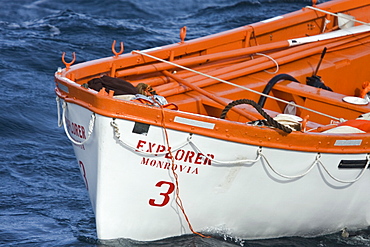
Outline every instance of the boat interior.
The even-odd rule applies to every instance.
[[[260,112],[249,101],[256,102],[271,118],[283,113],[292,114],[307,121],[307,129],[315,129],[319,126],[338,122],[342,119],[355,119],[362,114],[370,112],[366,95],[370,90],[370,71],[367,67],[370,62],[370,32],[365,32],[354,35],[339,36],[335,38],[290,46],[286,40],[304,37],[310,37],[370,23],[370,6],[362,7],[360,1],[356,1],[349,10],[340,5],[331,9],[331,13],[340,13],[346,16],[343,22],[337,14],[327,14],[313,7],[279,17],[276,26],[274,19],[245,26],[229,31],[192,40],[186,41],[186,27],[181,28],[179,43],[143,51],[134,51],[123,55],[123,42],[119,52],[116,51],[116,41],[111,45],[114,56],[69,67],[72,63],[66,63],[64,76],[80,85],[86,84],[91,79],[105,75],[125,80],[136,86],[141,83],[151,86],[157,94],[165,97],[167,101],[176,105],[179,110],[218,118],[222,117],[232,121],[247,122],[263,119]],[[121,101],[112,91],[105,96]],[[236,103],[229,110],[226,115],[225,108],[232,102]],[[248,102],[233,102],[247,98]]]

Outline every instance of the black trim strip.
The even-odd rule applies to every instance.
[[[365,168],[366,164],[367,164],[367,160],[341,160],[338,166],[338,168],[347,169],[361,169]],[[369,167],[370,169],[370,166]]]

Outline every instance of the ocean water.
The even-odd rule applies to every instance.
[[[124,41],[126,53],[136,49],[144,49],[179,42],[179,29],[183,26],[187,26],[187,39],[194,38],[223,31],[300,9],[312,2],[307,0],[150,0],[18,0],[10,1],[0,0],[0,139],[0,246],[165,246],[370,246],[370,231],[353,232],[348,238],[341,237],[340,233],[312,238],[284,238],[267,240],[249,241],[226,235],[217,235],[207,239],[192,235],[171,238],[153,242],[138,242],[124,239],[105,242],[100,241],[96,238],[94,217],[83,181],[70,144],[62,128],[58,128],[53,75],[58,67],[63,67],[61,60],[61,52],[67,52],[66,60],[70,62],[72,51],[77,53],[77,63],[111,55],[111,45],[113,40]]]

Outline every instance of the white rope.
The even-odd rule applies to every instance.
[[[266,157],[262,154],[262,150],[260,154],[266,162],[267,164],[274,173],[281,177],[288,179],[295,179],[300,178],[306,175],[315,167],[316,163],[317,162],[313,162],[311,165],[304,173],[295,175],[285,175],[279,172],[275,169],[274,168],[270,163]]]
[[[326,167],[321,161],[320,158],[321,158],[321,154],[317,154],[315,160],[306,171],[301,174],[293,175],[286,175],[279,172],[272,166],[266,157],[262,154],[262,150],[261,150],[259,155],[265,160],[267,164],[274,173],[281,177],[288,179],[295,179],[300,178],[308,174],[317,164],[321,165],[321,166],[328,175],[334,180],[341,183],[347,183],[347,184],[356,182],[360,179],[368,168],[370,164],[370,159],[369,155],[366,156],[367,162],[365,166],[356,178],[352,180],[343,180],[336,177],[332,174],[329,171]]]
[[[151,58],[171,65],[197,74],[213,79],[217,81],[237,87],[256,94],[264,96],[284,103],[290,105],[318,114],[335,120],[340,122],[344,122],[342,118],[337,118],[321,112],[316,111],[306,107],[298,105],[294,103],[268,95],[243,86],[233,83],[227,81],[207,74],[197,71],[181,65],[162,59],[148,54],[137,50],[135,51],[131,51]]]
[[[354,19],[351,18],[346,16],[340,16],[337,14],[327,11],[314,7],[310,6],[306,6],[306,8],[307,8],[317,11],[325,13],[331,15],[335,16],[339,18],[342,18],[352,21],[363,24],[364,25],[370,25],[369,23],[364,22]]]
[[[140,150],[133,146],[125,142],[120,138],[121,134],[120,134],[118,125],[117,124],[114,119],[112,119],[111,124],[114,130],[114,135],[121,145],[132,150],[133,151],[148,155],[155,156],[164,155],[168,153],[169,153],[168,150],[161,152],[154,153]],[[258,154],[255,160],[247,159],[243,160],[225,161],[220,161],[209,157],[206,158],[215,163],[222,164],[240,164],[251,163],[255,163],[261,158]],[[203,153],[195,144],[192,140],[192,134],[190,134],[187,138],[186,142],[185,142],[176,148],[172,149],[171,147],[171,152],[177,151],[178,150],[189,144],[190,144],[194,147],[197,152],[202,153]]]
[[[262,156],[260,155],[261,151],[260,153],[261,148],[259,148],[259,149],[257,152],[257,157],[254,159],[233,160],[231,161],[222,161],[214,159],[215,158],[207,157],[207,159],[208,159],[214,163],[225,165],[245,165],[246,163],[249,164],[253,164],[260,160],[260,159]],[[192,141],[191,140],[191,144],[197,152],[202,153],[203,153],[196,144]]]
[[[259,55],[264,56],[269,59],[273,62],[274,62],[276,66],[276,70],[273,72],[269,72],[271,71],[263,70],[267,73],[272,74],[276,74],[279,70],[279,65],[275,59],[268,55],[261,53],[255,53],[255,55]]]
[[[367,162],[365,166],[360,173],[355,179],[351,180],[344,180],[337,178],[331,174],[324,164],[320,160],[322,154],[318,153],[313,163],[303,173],[295,175],[287,175],[283,174],[275,169],[271,164],[267,158],[262,152],[261,146],[257,151],[257,157],[254,159],[249,159],[226,161],[222,161],[209,157],[206,158],[213,162],[213,164],[230,165],[237,165],[254,164],[262,158],[264,159],[270,169],[277,175],[283,178],[288,179],[295,179],[303,177],[307,175],[316,165],[320,165],[329,176],[334,180],[341,183],[353,183],[357,181],[362,177],[365,172],[369,167],[370,163],[370,158],[369,154],[366,156]],[[145,151],[140,150],[133,146],[121,140],[120,135],[119,128],[117,124],[113,118],[111,124],[114,130],[114,135],[121,145],[127,148],[131,149],[131,151],[137,152],[148,155],[155,156],[164,155],[168,153],[168,151],[158,152],[156,153]],[[189,144],[194,148],[194,150],[200,153],[205,153],[192,141],[192,133],[187,137],[187,141],[171,151],[176,151]]]
[[[359,180],[363,175],[368,168],[370,163],[370,160],[369,155],[366,156],[367,162],[365,166],[360,173],[355,179],[351,180],[348,181],[339,179],[333,176],[327,169],[319,159],[320,157],[317,158],[317,162],[321,165],[328,175],[334,180],[341,183],[353,183]]]
[[[58,123],[58,127],[61,127],[63,124],[62,119],[61,121],[60,110],[60,99],[57,95],[56,97],[57,107]]]
[[[73,139],[69,133],[68,128],[67,130],[66,118],[65,114],[67,106],[66,102],[64,100],[63,105],[63,110],[62,119],[65,132],[69,140],[73,143],[80,146],[87,142],[90,138],[92,134],[94,127],[96,117],[94,112],[91,115],[91,120],[90,118],[88,133],[86,139],[81,142],[79,142]]]
[[[121,145],[132,150],[133,151],[148,155],[153,156],[165,155],[170,152],[167,150],[166,150],[162,152],[158,152],[156,153],[144,151],[140,150],[133,146],[123,141],[120,137],[121,135],[119,131],[119,128],[116,122],[115,123],[115,119],[112,119],[111,124],[114,130],[114,135]],[[187,145],[191,142],[192,135],[190,134],[185,142],[179,146],[173,149],[171,147],[171,152],[176,151],[182,148]]]

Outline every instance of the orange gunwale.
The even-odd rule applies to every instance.
[[[244,123],[236,122],[198,115],[189,114],[185,112],[164,109],[165,113],[165,125],[167,128],[229,141],[242,143],[250,145],[299,151],[325,153],[365,153],[370,151],[370,133],[362,134],[326,134],[311,132],[307,132],[303,133],[298,131],[287,134],[280,130],[267,127],[262,127],[250,126]],[[123,119],[150,124],[151,125],[162,126],[161,108],[149,106],[127,101],[123,101],[107,96],[92,94],[86,90],[82,90],[75,84],[62,83],[71,90],[68,96],[61,90],[57,88],[56,92],[58,96],[67,102],[76,104],[96,113],[107,117]],[[179,124],[173,121],[176,116],[216,124],[213,130]],[[335,146],[336,140],[362,140],[361,145],[353,146]],[[78,96],[79,100],[74,95]],[[145,117],[142,113],[145,112]]]

